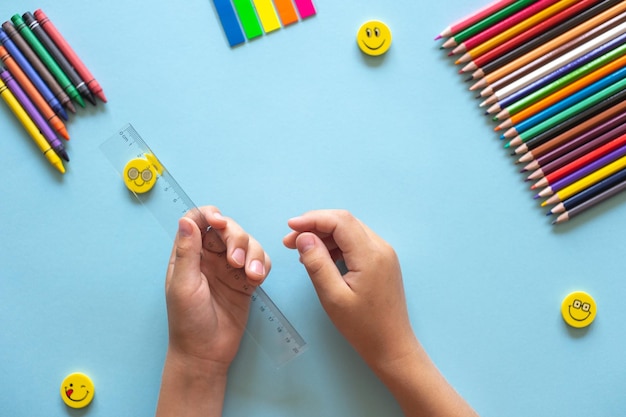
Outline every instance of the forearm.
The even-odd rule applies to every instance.
[[[478,415],[453,388],[444,378],[430,359],[417,340],[414,341],[414,348],[410,354],[387,363],[371,364],[373,370],[394,396],[400,405],[404,413],[408,417],[477,417]]]
[[[156,414],[156,417],[218,417],[222,415],[223,404],[226,387],[228,366],[220,364],[200,364],[168,352],[163,371],[161,386]]]

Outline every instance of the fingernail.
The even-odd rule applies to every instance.
[[[232,257],[236,264],[237,263],[239,266],[243,266],[245,262],[245,252],[242,248],[238,248],[233,251]]]
[[[304,234],[306,235],[301,235],[297,240],[297,247],[299,252],[301,253],[305,253],[311,249],[315,246],[315,240],[313,236]]]
[[[265,271],[264,265],[258,260],[253,260],[250,264],[250,270],[256,274],[260,276],[264,275]]]
[[[191,236],[193,232],[192,225],[191,225],[186,221],[180,218],[179,223],[179,228],[178,230],[179,236],[185,238]]]

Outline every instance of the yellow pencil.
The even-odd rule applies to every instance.
[[[549,204],[554,204],[564,200],[574,195],[609,176],[625,168],[626,168],[626,156],[624,156],[586,176],[564,188],[559,191],[549,199],[542,203],[541,206],[543,207]]]
[[[0,94],[9,107],[30,135],[41,151],[52,165],[62,173],[65,173],[65,169],[61,160],[40,132],[38,128],[12,93],[0,78]]]

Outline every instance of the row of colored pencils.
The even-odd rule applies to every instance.
[[[482,101],[479,105],[499,124],[495,127],[519,164],[525,164],[521,172],[529,173],[526,180],[534,182],[531,189],[536,191],[535,199],[545,198],[541,206],[553,206],[547,214],[557,216],[553,224],[565,222],[623,191],[626,185],[626,0],[497,0],[471,15],[447,27],[436,39],[443,39],[442,49],[450,50],[449,56],[456,56],[456,64],[462,66],[459,72],[468,76],[467,80]]]
[[[4,22],[0,31],[0,95],[24,127],[40,150],[52,165],[63,174],[65,169],[61,160],[70,161],[65,147],[59,136],[68,141],[69,137],[65,123],[68,119],[67,110],[76,114],[75,102],[85,108],[84,99],[96,106],[96,97],[106,103],[106,98],[99,84],[51,21],[40,9],[33,14],[28,11],[22,15],[16,14],[8,21]]]

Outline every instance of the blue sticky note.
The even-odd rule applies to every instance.
[[[213,0],[214,4],[230,46],[232,47],[245,42],[244,34],[239,24],[237,17],[230,0]]]

